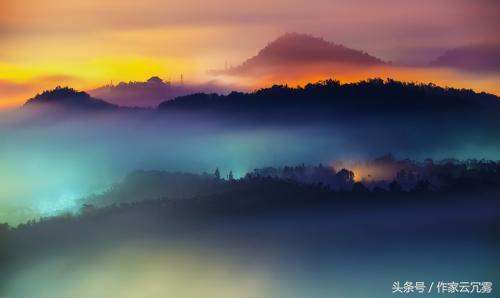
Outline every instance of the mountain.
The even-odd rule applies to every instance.
[[[137,170],[131,173],[122,181],[107,191],[79,200],[80,205],[90,204],[96,207],[103,207],[117,204],[138,202],[161,199],[174,200],[183,200],[195,198],[212,197],[223,194],[248,193],[257,190],[262,192],[262,196],[270,191],[270,186],[278,184],[288,184],[290,188],[298,185],[327,187],[331,190],[357,191],[354,171],[344,168],[340,162],[337,166],[325,166],[321,164],[317,166],[302,165],[278,167],[265,167],[255,169],[239,179],[230,178],[222,179],[213,174],[200,174],[160,171]],[[500,192],[500,161],[476,160],[469,160],[463,161],[450,159],[434,160],[429,159],[424,162],[415,161],[410,159],[398,160],[391,155],[387,155],[379,158],[352,166],[357,167],[365,167],[365,171],[374,173],[373,180],[362,177],[356,182],[362,182],[367,190],[391,190],[391,181],[395,181],[400,186],[402,190],[416,192],[432,190],[444,193],[465,193]],[[387,170],[392,167],[393,172],[390,176],[384,177],[377,174],[376,168]],[[426,185],[421,184],[425,181]]]
[[[444,88],[431,84],[422,84],[408,83],[391,80],[371,79],[355,83],[342,84],[338,81],[329,80],[294,88],[282,85],[277,85],[250,93],[234,92],[227,95],[209,94],[200,93],[181,97],[160,104],[159,109],[165,111],[198,111],[219,114],[221,119],[281,122],[321,121],[349,123],[372,123],[376,121],[387,123],[393,121],[396,126],[411,121],[428,125],[431,121],[442,122],[443,115],[447,115],[447,121],[456,122],[458,126],[466,120],[475,123],[483,123],[488,119],[497,119],[500,114],[500,99],[494,95],[483,93],[476,93],[471,90],[463,89]]]
[[[239,74],[256,70],[265,67],[284,67],[294,65],[322,63],[349,64],[361,66],[368,66],[384,64],[383,61],[364,52],[349,48],[342,45],[332,43],[311,35],[295,33],[287,33],[278,38],[259,51],[257,55],[247,60],[240,65],[226,71],[230,74]]]
[[[45,91],[28,100],[24,106],[27,107],[49,107],[58,109],[83,111],[90,110],[106,110],[118,108],[119,107],[102,100],[94,98],[85,92],[81,91],[76,91],[75,89],[67,87],[61,87],[59,86],[54,89]]]
[[[162,101],[186,94],[180,90],[181,86],[173,86],[170,82],[164,81],[158,77],[152,77],[144,82],[121,82],[116,85],[108,85],[91,90],[88,92],[93,96],[104,99],[115,104],[129,106],[139,106],[150,107],[155,106]]]
[[[116,85],[107,85],[88,91],[93,96],[104,99],[109,102],[120,106],[137,107],[155,107],[164,100],[169,100],[179,96],[186,95],[197,92],[228,92],[222,87],[214,83],[192,84],[180,83],[176,84],[169,81],[165,81],[159,77],[154,76],[143,82],[138,81],[128,82],[121,82]]]
[[[230,191],[234,191],[234,187],[222,179],[215,179],[215,176],[207,174],[201,175],[186,173],[155,171],[142,171],[138,170],[131,173],[120,183],[116,184],[113,188],[103,193],[83,200],[84,203],[90,203],[99,206],[104,206],[116,203],[121,203],[139,201],[162,198],[177,199],[191,198],[203,195],[208,195]]]
[[[456,68],[468,71],[483,72],[500,72],[500,44],[483,44],[481,45],[476,45],[452,49],[446,52],[431,62],[431,66]]]

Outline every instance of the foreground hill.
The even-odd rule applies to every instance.
[[[318,244],[327,244],[326,237],[333,232],[349,242],[354,232],[361,243],[370,235],[366,229],[372,230],[374,241],[380,241],[380,236],[390,238],[394,231],[423,231],[423,235],[427,235],[438,225],[446,223],[448,231],[462,233],[468,224],[497,231],[499,226],[491,220],[498,216],[499,206],[495,193],[456,194],[413,190],[408,192],[399,190],[371,191],[354,188],[350,191],[336,191],[322,185],[303,184],[288,180],[266,177],[251,177],[234,181],[218,181],[223,187],[216,191],[189,198],[160,198],[133,202],[134,194],[121,193],[121,202],[101,207],[85,203],[77,215],[66,214],[32,221],[14,228],[4,225],[0,226],[0,238],[9,243],[3,256],[14,255],[30,257],[34,250],[38,253],[47,250],[64,251],[87,246],[126,242],[132,239],[143,241],[147,238],[166,240],[191,238],[206,241],[210,239],[233,242],[240,233],[247,233],[253,237],[257,235],[266,236],[258,242],[264,246],[266,238],[273,245],[278,244],[275,237],[283,237],[295,245],[310,238],[312,231],[318,238]],[[441,239],[442,234],[430,233],[432,240]],[[303,229],[312,229],[308,233]],[[484,220],[477,220],[479,215]]]
[[[135,171],[131,173],[122,181],[103,193],[82,199],[80,204],[90,204],[97,207],[102,207],[110,205],[161,199],[180,200],[206,196],[235,193],[249,193],[255,191],[262,191],[262,196],[276,186],[285,185],[290,188],[301,187],[317,187],[321,190],[349,192],[355,192],[381,194],[406,192],[413,193],[426,193],[433,192],[442,194],[485,193],[500,192],[500,162],[481,160],[472,160],[460,161],[451,159],[438,161],[428,160],[421,162],[410,160],[397,160],[389,155],[368,162],[354,164],[354,172],[341,166],[325,166],[321,164],[317,166],[285,166],[281,168],[268,167],[256,169],[246,174],[244,178],[234,179],[231,173],[227,180],[220,178],[219,174],[199,174],[159,171]],[[365,176],[361,176],[361,172],[365,172]]]
[[[335,191],[321,185],[308,185],[270,177],[252,176],[240,181],[220,181],[217,177],[205,178],[236,186],[231,190],[184,199],[157,199],[138,202],[116,204],[101,208],[88,204],[78,213],[34,220],[14,228],[0,224],[0,267],[0,297],[38,297],[36,293],[51,293],[47,297],[69,297],[83,289],[92,289],[95,297],[110,297],[108,293],[125,293],[124,288],[137,294],[129,297],[143,297],[144,288],[141,283],[152,281],[161,297],[169,294],[185,278],[188,282],[176,293],[178,297],[194,297],[183,289],[208,279],[208,289],[214,289],[214,275],[221,270],[226,273],[217,282],[217,289],[226,289],[234,284],[231,276],[248,276],[249,270],[256,270],[256,277],[264,274],[266,281],[273,278],[265,293],[250,297],[311,297],[302,293],[321,293],[317,297],[326,297],[333,292],[331,285],[332,276],[346,276],[350,272],[361,272],[363,279],[376,276],[384,283],[379,288],[358,292],[352,297],[386,297],[388,287],[402,274],[443,273],[456,272],[458,258],[460,267],[480,279],[490,280],[498,275],[498,253],[500,245],[498,217],[500,213],[497,193],[450,194],[434,192],[410,191]],[[171,174],[139,173],[145,181],[148,176],[159,184]],[[362,288],[343,281],[334,288],[342,287],[347,294]],[[294,294],[274,295],[289,286]],[[124,202],[136,194],[123,192]],[[485,173],[490,171],[487,163],[480,166]],[[460,275],[450,275],[449,280],[461,280]],[[197,181],[199,177],[180,176]],[[209,297],[235,297],[214,294]],[[53,295],[53,289],[58,289],[59,295]]]

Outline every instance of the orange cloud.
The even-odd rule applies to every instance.
[[[316,0],[311,3],[303,0],[257,0],[253,1],[203,0],[168,1],[158,0],[89,0],[85,1],[73,0],[1,0],[0,8],[0,80],[27,85],[26,90],[34,88],[46,89],[58,84],[69,84],[80,89],[88,89],[114,81],[144,80],[153,75],[159,75],[165,79],[178,77],[182,73],[191,80],[206,81],[213,79],[206,71],[223,67],[225,63],[236,65],[256,52],[259,47],[283,32],[300,31],[322,36],[326,39],[366,51],[384,60],[430,61],[447,49],[472,43],[487,41],[498,41],[498,0],[437,0],[426,6],[418,0],[381,0],[376,2],[369,0],[342,1]],[[472,76],[448,70],[394,68],[375,68],[351,70],[346,68],[321,66],[280,70],[243,81],[238,78],[223,78],[250,88],[275,83],[303,83],[333,76],[347,82],[373,76],[390,77],[407,80],[431,81],[444,85],[466,87],[498,93],[498,77]],[[23,93],[11,91],[0,95],[3,106],[20,104]],[[60,81],[45,79],[59,75],[66,77]]]

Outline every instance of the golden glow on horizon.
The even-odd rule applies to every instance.
[[[115,82],[122,81],[143,81],[154,75],[158,75],[166,79],[173,77],[177,78],[182,73],[194,72],[197,66],[193,61],[180,59],[174,60],[159,60],[141,57],[100,57],[84,63],[68,63],[64,62],[54,63],[47,62],[29,65],[0,64],[0,73],[9,73],[8,81],[14,84],[25,86],[18,92],[12,92],[15,94],[8,94],[6,98],[1,98],[0,103],[0,108],[6,108],[18,106],[24,103],[26,99],[37,93],[49,88],[53,88],[58,85],[68,85],[78,89],[86,90],[98,87],[108,83],[112,80]]]
[[[60,85],[68,85],[78,89],[87,90],[107,84],[111,81],[142,81],[154,75],[175,80],[182,73],[191,83],[206,82],[219,78],[219,83],[235,86],[244,91],[268,86],[276,83],[294,85],[332,78],[345,82],[353,82],[373,77],[392,78],[406,81],[431,82],[444,86],[460,87],[500,94],[500,75],[473,75],[455,71],[397,67],[356,69],[316,68],[289,70],[274,74],[243,78],[213,77],[207,71],[223,68],[225,63],[238,65],[280,34],[293,31],[321,36],[328,40],[365,51],[386,60],[393,60],[392,53],[399,57],[413,57],[411,50],[439,48],[437,52],[429,55],[420,53],[429,61],[445,49],[478,42],[499,40],[495,30],[497,21],[490,16],[498,5],[494,3],[454,3],[450,0],[436,0],[431,8],[421,5],[420,1],[408,0],[404,6],[394,5],[399,0],[382,0],[375,4],[370,0],[351,1],[317,1],[313,6],[302,0],[272,0],[257,0],[250,2],[223,0],[188,0],[180,2],[120,0],[98,1],[58,0],[0,0],[0,109],[18,106],[38,92]],[[423,31],[419,24],[424,18],[428,27]]]
[[[136,57],[126,57],[116,58],[111,57],[95,59],[89,62],[75,65],[62,63],[46,65],[44,64],[34,65],[30,67],[5,64],[0,64],[0,72],[11,73],[10,82],[27,87],[18,92],[13,92],[0,100],[0,109],[15,107],[21,105],[29,98],[41,91],[60,85],[67,85],[82,90],[88,90],[108,84],[112,79],[115,83],[121,81],[144,81],[154,75],[158,75],[164,79],[177,79],[180,74],[196,73],[198,66],[190,61],[177,60],[165,61]],[[350,83],[377,77],[385,79],[389,78],[406,82],[431,83],[444,87],[448,87],[472,89],[477,92],[487,92],[500,95],[500,75],[476,76],[445,69],[383,67],[360,71],[328,71],[324,69],[310,69],[301,73],[289,70],[285,73],[278,73],[253,77],[234,78],[221,76],[215,78],[220,84],[227,84],[244,91],[249,91],[268,87],[274,84],[281,84],[291,86],[301,86],[331,78],[336,79],[343,83]],[[194,75],[189,77],[192,83],[201,82],[210,80],[208,75]]]
[[[379,180],[383,180],[390,181],[395,178],[397,173],[400,169],[393,165],[387,164],[370,164],[362,162],[349,161],[339,162],[333,164],[333,167],[338,170],[344,168],[348,169],[354,173],[354,182],[367,182]]]
[[[391,66],[355,68],[357,67],[342,67],[331,65],[323,65],[321,66],[302,66],[295,69],[291,68],[280,70],[276,70],[271,74],[262,76],[258,79],[244,78],[252,89],[264,88],[276,84],[285,84],[292,87],[297,86],[303,86],[308,83],[312,83],[331,78],[339,80],[342,83],[350,83],[357,82],[371,78],[376,78],[391,79],[408,82],[425,83],[423,84],[432,83],[444,87],[462,88],[471,89],[477,92],[485,92],[500,95],[500,74],[490,74],[484,75],[472,74],[449,69],[417,67],[401,67]],[[243,84],[242,78],[232,82],[238,84]]]

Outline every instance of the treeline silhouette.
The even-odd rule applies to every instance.
[[[15,230],[21,231],[27,229],[66,222],[78,221],[90,215],[104,217],[108,215],[147,210],[145,217],[153,217],[156,213],[169,219],[191,217],[195,219],[206,217],[236,215],[240,216],[257,211],[268,212],[312,205],[319,203],[334,204],[382,203],[395,198],[420,196],[424,194],[430,198],[487,193],[500,194],[500,162],[495,161],[475,160],[460,161],[453,159],[434,161],[430,159],[420,162],[409,160],[397,160],[389,155],[363,164],[366,165],[393,166],[397,171],[393,180],[383,180],[355,181],[353,172],[344,168],[338,170],[331,166],[320,165],[316,166],[297,165],[277,168],[271,167],[256,169],[236,180],[229,174],[227,179],[223,179],[218,169],[212,174],[205,173],[201,174],[155,171],[136,171],[132,173],[121,182],[104,193],[85,198],[80,201],[82,207],[79,215],[65,215],[33,220],[18,226]],[[13,228],[6,224],[0,224],[0,237],[5,237]]]
[[[119,107],[102,100],[91,97],[88,93],[82,91],[78,91],[72,88],[58,86],[54,89],[45,91],[28,100],[25,104],[26,107],[40,106],[46,104],[62,108],[84,110],[113,110]]]
[[[5,238],[13,233],[18,237],[31,241],[35,238],[51,237],[51,235],[64,235],[71,238],[71,234],[81,235],[94,231],[99,234],[116,233],[130,233],[148,231],[164,232],[186,225],[208,221],[215,221],[233,218],[240,218],[278,214],[289,212],[311,210],[327,210],[352,206],[395,204],[410,204],[416,200],[432,202],[452,198],[449,202],[458,201],[461,195],[465,195],[462,184],[458,190],[450,192],[448,187],[442,191],[420,188],[418,183],[414,188],[406,190],[395,180],[389,183],[386,188],[368,188],[361,182],[351,181],[351,189],[334,189],[322,182],[307,184],[291,179],[284,179],[256,173],[262,171],[257,171],[241,179],[227,180],[206,176],[201,179],[210,179],[214,182],[206,193],[188,197],[170,197],[167,192],[162,198],[142,200],[133,193],[123,194],[129,198],[105,205],[91,200],[83,204],[78,214],[66,214],[30,221],[13,228],[6,224],[0,225],[0,234]],[[440,171],[450,174],[454,173],[461,166],[443,165]],[[302,173],[305,169],[301,166],[290,168],[295,173]],[[496,183],[494,190],[499,193],[500,180],[488,179]],[[458,176],[455,185],[467,180]],[[344,174],[349,171],[344,169],[337,172]],[[498,163],[495,174],[498,179]],[[214,189],[217,184],[222,189]],[[176,174],[169,173],[168,178]],[[481,193],[472,193],[479,197]],[[315,167],[308,170],[320,169]],[[150,175],[154,177],[158,173]],[[289,169],[284,171],[290,173]]]
[[[324,165],[312,166],[301,165],[278,168],[269,167],[256,169],[239,179],[230,178],[222,179],[218,170],[212,174],[201,174],[175,173],[156,171],[137,171],[129,175],[124,181],[105,193],[86,198],[80,202],[82,207],[79,215],[68,214],[26,222],[14,229],[6,224],[0,225],[0,237],[5,238],[11,231],[35,231],[44,230],[48,233],[60,226],[64,228],[83,221],[94,227],[111,215],[127,220],[139,214],[146,224],[151,220],[198,220],[231,216],[242,216],[254,214],[258,212],[270,213],[290,209],[300,209],[318,206],[336,206],[347,204],[383,204],[389,200],[394,203],[402,197],[407,204],[409,198],[422,197],[422,193],[430,200],[442,197],[489,193],[500,194],[500,162],[469,160],[463,161],[453,160],[433,161],[429,159],[422,162],[407,160],[397,160],[387,156],[372,161],[367,164],[392,165],[399,169],[394,179],[389,181],[379,180],[355,181],[353,172],[344,168],[337,170],[333,167]]]
[[[122,182],[118,183],[103,193],[82,199],[80,204],[90,204],[97,207],[102,207],[114,204],[126,203],[165,198],[174,199],[180,199],[243,191],[252,191],[257,182],[261,183],[261,179],[272,179],[272,181],[316,186],[334,191],[353,192],[374,192],[378,193],[393,192],[432,192],[452,194],[463,193],[500,192],[500,162],[474,159],[462,161],[451,159],[436,161],[429,159],[420,162],[408,159],[404,160],[397,160],[391,154],[366,162],[360,162],[352,166],[368,168],[366,177],[355,177],[356,173],[342,166],[320,164],[315,166],[301,164],[296,166],[272,167],[259,168],[249,172],[240,179],[234,179],[231,170],[225,180],[218,169],[213,173],[192,174],[188,173],[157,171],[135,171],[128,175]],[[379,171],[385,172],[382,178],[376,175]],[[372,168],[375,172],[369,175]]]
[[[337,169],[333,166],[326,166],[322,164],[315,166],[287,166],[279,168],[269,167],[254,170],[246,175],[247,178],[256,177],[269,177],[294,181],[307,184],[316,184],[325,185],[333,189],[340,189],[347,190],[362,189],[378,191],[394,190],[409,191],[431,191],[453,193],[491,191],[500,190],[500,162],[496,161],[471,159],[463,161],[452,159],[439,160],[427,159],[421,162],[409,159],[398,160],[391,155],[386,155],[367,162],[356,162],[354,166],[368,169],[365,175],[370,177],[360,177],[356,180],[354,171],[343,168]],[[387,171],[383,177],[378,177],[376,172]],[[385,177],[393,175],[389,180]],[[370,169],[375,172],[370,175]]]
[[[432,84],[422,84],[402,82],[390,79],[386,80],[378,78],[355,83],[342,84],[336,80],[327,80],[301,87],[292,88],[285,85],[277,85],[250,93],[234,92],[224,95],[199,93],[180,97],[160,104],[158,108],[165,111],[172,110],[196,110],[216,112],[243,117],[265,118],[271,116],[276,120],[287,120],[294,121],[302,119],[314,119],[318,120],[335,119],[359,120],[363,121],[375,118],[385,118],[389,115],[390,119],[403,120],[416,119],[423,122],[427,120],[456,120],[465,121],[472,125],[469,121],[473,120],[484,121],[486,117],[500,114],[500,99],[492,94],[478,93],[468,89],[443,88]]]
[[[0,225],[0,262],[16,255],[22,256],[47,249],[58,249],[87,242],[97,243],[132,237],[150,235],[181,235],[195,231],[201,231],[209,225],[227,222],[236,223],[239,228],[245,227],[247,219],[251,222],[300,217],[329,218],[343,214],[346,210],[379,209],[388,206],[404,209],[425,206],[420,212],[437,205],[451,207],[455,204],[485,206],[484,204],[498,207],[497,197],[500,192],[500,162],[471,160],[463,161],[451,160],[418,162],[409,160],[398,160],[388,156],[368,162],[373,164],[398,166],[395,179],[388,181],[355,181],[353,172],[344,168],[338,169],[326,165],[310,166],[303,165],[256,169],[238,180],[228,174],[224,180],[218,169],[212,174],[201,174],[173,173],[157,171],[138,171],[131,174],[122,182],[107,192],[82,200],[79,212],[37,219],[12,227],[7,224]]]
[[[128,215],[140,215],[146,224],[149,220],[176,221],[195,221],[213,218],[250,216],[259,213],[272,213],[278,211],[307,208],[322,205],[340,206],[344,204],[356,204],[362,202],[374,202],[375,196],[381,199],[376,203],[383,203],[385,199],[391,199],[402,196],[410,196],[416,194],[414,190],[405,192],[400,189],[390,189],[381,196],[380,192],[367,190],[362,192],[354,182],[351,190],[336,190],[321,184],[305,184],[294,181],[268,177],[258,177],[254,176],[231,181],[220,182],[229,185],[224,191],[211,192],[206,194],[187,198],[170,198],[166,196],[162,198],[143,200],[133,198],[103,206],[86,203],[82,204],[79,214],[66,214],[31,220],[14,228],[6,224],[0,225],[0,232],[4,235],[12,231],[20,232],[46,230],[47,233],[53,233],[58,226],[63,229],[83,221],[89,224],[98,226],[100,221],[111,215],[121,218],[120,220],[128,221],[131,217]]]
[[[500,101],[497,96],[485,93],[477,93],[468,89],[443,88],[432,84],[421,84],[376,78],[354,83],[341,84],[339,81],[330,79],[293,88],[286,85],[276,85],[249,93],[233,92],[227,95],[197,93],[164,101],[158,106],[158,110],[166,113],[178,111],[198,113],[203,112],[218,116],[222,120],[249,121],[263,121],[293,123],[304,121],[311,122],[330,122],[355,124],[360,123],[371,123],[379,125],[412,125],[408,127],[435,126],[449,130],[461,128],[473,129],[484,128],[489,131],[500,127]],[[92,97],[84,92],[80,92],[68,87],[58,87],[52,90],[45,91],[28,100],[25,106],[41,106],[45,104],[76,110],[91,110],[136,111],[144,109],[136,108],[123,108]],[[164,85],[159,78],[153,78],[144,85]],[[115,88],[122,88],[120,84]]]
[[[256,205],[263,207],[273,207],[286,208],[289,204],[294,205],[294,200],[303,203],[308,203],[320,198],[348,198],[359,197],[360,201],[376,196],[381,203],[385,197],[390,198],[401,195],[424,194],[432,196],[491,193],[500,194],[500,162],[474,159],[462,161],[451,159],[436,161],[429,159],[422,161],[398,160],[389,155],[360,164],[367,167],[376,166],[393,169],[394,177],[390,179],[380,179],[375,176],[368,180],[355,180],[355,173],[349,169],[320,164],[316,166],[307,166],[303,164],[295,166],[257,168],[236,180],[231,173],[224,180],[218,169],[213,173],[194,174],[188,173],[157,171],[134,171],[122,181],[103,193],[84,198],[79,201],[83,213],[94,209],[113,210],[118,207],[158,204],[171,204],[182,206],[201,206],[212,211],[230,209],[243,202],[245,206]],[[0,226],[0,235],[4,235],[10,228],[6,223]],[[33,221],[19,226],[21,228],[32,225]]]

